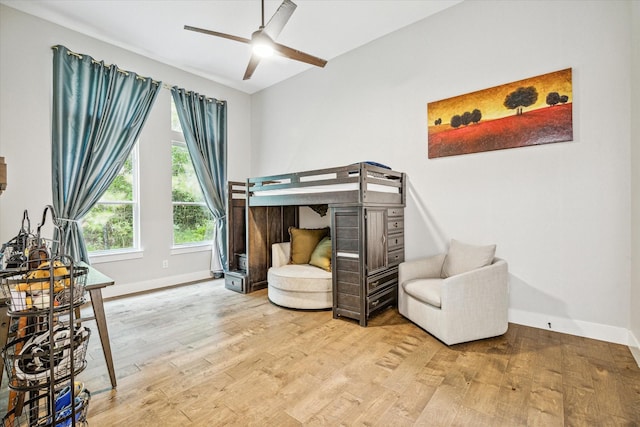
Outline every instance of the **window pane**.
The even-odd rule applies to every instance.
[[[213,240],[213,228],[214,224],[212,215],[207,207],[202,205],[194,205],[174,204],[173,208],[174,228],[174,244],[179,245]]]
[[[83,220],[81,225],[88,251],[101,251],[130,248],[134,247],[133,214],[133,204],[99,204],[94,206],[89,213]]]
[[[179,245],[211,241],[213,237],[213,217],[205,204],[201,189],[186,146],[184,143],[173,141],[172,146],[172,189],[174,236],[174,244]]]
[[[110,186],[100,199],[82,220],[81,226],[88,252],[130,249],[137,248],[137,221],[138,213],[136,192],[137,178],[137,147],[136,145],[126,160],[118,176],[116,176]]]
[[[132,156],[129,156],[119,174],[111,184],[108,190],[104,193],[99,202],[116,201],[133,201],[133,165]]]
[[[186,146],[185,144],[173,142],[172,147],[172,200],[175,202],[195,202],[204,203],[204,199]]]
[[[182,133],[182,130],[175,104],[172,97],[171,102],[171,130],[174,131]]]

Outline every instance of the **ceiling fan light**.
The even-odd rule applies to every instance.
[[[273,48],[270,44],[262,42],[258,42],[260,43],[253,43],[252,49],[255,54],[263,58],[272,56],[274,52]]]

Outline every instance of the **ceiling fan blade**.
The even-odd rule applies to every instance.
[[[251,56],[250,60],[247,67],[244,75],[243,80],[247,80],[251,78],[252,75],[260,61],[260,56],[254,53]]]
[[[273,47],[274,51],[288,58],[320,67],[324,67],[326,65],[327,61],[292,48],[273,42]]]
[[[218,32],[190,26],[186,25],[185,24],[184,29],[186,30],[198,32],[205,34],[224,38],[248,44],[251,43],[251,40],[245,38]]]
[[[266,25],[263,31],[273,39],[277,38],[295,10],[297,5],[290,0],[284,0],[272,17]]]

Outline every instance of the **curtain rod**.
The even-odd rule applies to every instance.
[[[203,95],[199,95],[200,99],[204,99],[210,102],[215,101],[219,104],[222,104],[226,102],[225,100],[220,100],[213,98],[207,97]],[[73,56],[77,57],[79,59],[83,59],[83,55],[72,51],[67,49],[67,54]],[[175,85],[171,85],[164,83],[162,83],[161,87],[171,91]],[[128,77],[129,72],[121,69],[116,66],[116,70]],[[142,76],[136,75],[136,79],[145,81],[148,79]],[[151,79],[151,83],[157,85],[161,82]],[[92,58],[92,63],[97,64],[102,63]],[[58,49],[58,45],[50,47],[53,49]],[[194,91],[184,91],[189,94]],[[102,64],[106,67],[108,67],[111,65]],[[183,88],[179,90],[184,90]]]

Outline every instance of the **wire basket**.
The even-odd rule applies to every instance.
[[[7,344],[2,351],[9,387],[14,390],[28,391],[41,388],[67,380],[86,368],[86,356],[90,334],[90,328],[79,326],[70,327],[59,322],[49,329],[46,318],[39,322],[37,317],[18,319],[18,326],[14,339]]]
[[[49,394],[44,391],[30,393],[20,392],[15,392],[10,402],[11,408],[2,419],[4,427],[20,427],[24,426],[35,427],[70,427],[74,425],[78,427],[89,426],[86,420],[90,398],[90,392],[84,388],[83,383],[75,383],[73,390],[68,386],[59,389],[55,396],[55,400],[52,402]],[[73,399],[74,405],[70,405]]]
[[[68,257],[62,256],[45,259],[35,268],[29,268],[27,264],[2,279],[3,293],[8,297],[9,315],[22,315],[26,313],[30,313],[35,315],[52,311],[58,312],[68,310],[71,305],[78,306],[86,302],[86,278],[89,268],[74,265]]]

